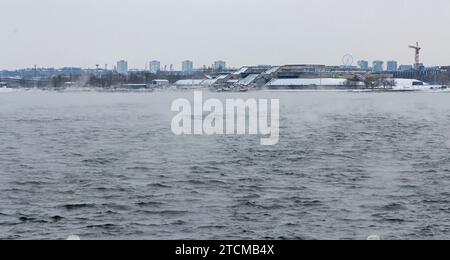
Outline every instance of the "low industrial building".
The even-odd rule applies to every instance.
[[[442,71],[442,68],[428,68],[418,72],[414,70],[404,71],[398,71],[393,61],[390,67],[393,71],[369,71],[357,68],[308,64],[277,66],[246,66],[227,74],[216,74],[213,78],[205,75],[206,79],[190,79],[180,80],[175,83],[176,88],[208,88],[215,89],[219,91],[238,91],[244,89],[259,89],[263,88],[274,89],[347,89],[380,88],[391,88],[394,84],[391,79],[402,78],[430,78]],[[378,67],[383,64],[379,62]]]
[[[178,80],[178,81],[174,83],[174,86],[181,89],[186,89],[205,88],[210,87],[212,83],[211,79],[187,79],[185,80]]]
[[[169,86],[170,84],[169,80],[161,79],[156,79],[158,80],[153,80],[152,82],[152,86],[155,87],[162,87]]]
[[[298,78],[296,79],[274,79],[267,83],[266,87],[270,89],[336,89],[360,88],[366,86],[361,82],[355,82],[340,78]]]

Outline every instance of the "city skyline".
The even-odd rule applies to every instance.
[[[262,6],[258,0],[187,0],[183,1],[171,0],[129,0],[125,9],[121,0],[101,0],[95,1],[75,0],[3,0],[0,33],[4,36],[0,53],[0,70],[30,67],[64,67],[71,66],[87,68],[94,68],[96,64],[112,64],[121,59],[127,59],[131,68],[142,68],[152,59],[161,60],[163,64],[179,66],[181,61],[192,57],[198,66],[210,65],[216,60],[225,59],[230,67],[264,64],[282,65],[299,63],[341,65],[342,56],[350,52],[356,60],[396,60],[401,64],[413,64],[413,53],[407,46],[419,41],[423,47],[422,58],[425,65],[450,65],[450,55],[445,52],[447,36],[441,33],[450,22],[447,12],[450,8],[450,2],[445,0],[434,0],[426,4],[417,0],[371,1],[344,0],[340,1],[325,0],[321,1],[267,0]]]
[[[235,66],[228,66],[227,61],[220,59],[208,64],[206,64],[194,66],[195,60],[184,60],[177,63],[180,65],[172,64],[167,64],[157,59],[152,59],[145,62],[142,67],[136,66],[129,66],[129,60],[123,58],[110,64],[108,63],[102,64],[106,67],[101,67],[98,63],[87,67],[68,65],[59,67],[53,66],[39,66],[35,64],[32,66],[9,69],[0,69],[2,71],[39,68],[42,69],[51,68],[56,69],[69,68],[92,69],[99,69],[119,70],[119,63],[126,62],[126,70],[147,70],[155,73],[159,71],[180,71],[198,70],[206,68],[218,70],[223,69],[237,69],[248,66],[276,66],[309,64],[314,65],[337,66],[348,67],[348,64],[343,64],[342,59],[340,64],[331,64],[309,63],[304,63],[300,62],[296,63],[272,64],[267,63],[255,64],[243,64]],[[389,63],[395,63],[397,69],[408,66],[414,66],[413,63],[402,63],[394,59],[389,59],[385,60],[379,59],[360,59],[356,60],[352,55],[353,61],[350,67],[357,67],[363,69],[374,69],[374,63],[383,62],[382,64],[377,66],[384,68],[381,70],[389,70]],[[444,65],[428,64],[420,63],[425,67],[431,67],[450,66],[448,65]],[[183,67],[186,62],[190,62],[192,67],[187,70],[183,68]],[[349,55],[351,56],[351,54],[345,54],[342,58]],[[158,69],[154,70],[156,65]],[[371,66],[368,62],[372,62]]]
[[[267,64],[245,65],[240,65],[236,67],[231,67],[227,66],[227,62],[223,60],[214,61],[214,63],[210,65],[194,66],[194,60],[186,60],[182,61],[180,66],[176,66],[173,64],[167,64],[155,59],[148,62],[144,65],[146,67],[129,67],[128,59],[122,59],[112,64],[104,64],[104,67],[99,66],[101,65],[96,63],[95,68],[89,67],[78,67],[74,66],[56,67],[38,67],[38,66],[18,68],[15,70],[38,69],[68,69],[73,68],[85,70],[108,70],[116,71],[120,74],[130,71],[148,71],[155,74],[162,71],[168,71],[189,72],[201,70],[212,70],[216,71],[227,70],[237,70],[244,67],[256,67],[260,66],[265,67],[276,67],[290,65],[317,65],[331,67],[354,68],[358,68],[363,70],[382,71],[394,71],[411,69],[415,66],[412,64],[404,64],[400,63],[396,60],[388,60],[386,61],[378,59],[370,60],[361,60],[353,61],[352,65],[340,64],[341,65],[327,64],[308,64],[304,63],[290,64]],[[421,62],[420,65],[426,68],[449,67],[447,66],[439,66],[430,64],[427,66]],[[9,71],[7,70],[0,70],[1,71]]]

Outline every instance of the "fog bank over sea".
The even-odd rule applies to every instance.
[[[361,239],[376,233],[386,239],[444,239],[450,237],[450,227],[448,223],[450,184],[450,106],[448,93],[423,92],[407,93],[383,93],[336,91],[252,91],[245,93],[217,93],[205,91],[204,98],[280,98],[280,140],[277,146],[260,146],[258,136],[176,136],[172,133],[170,105],[177,98],[193,99],[192,91],[120,92],[34,91],[15,90],[0,92],[0,202],[0,239],[63,239],[72,233],[86,239]]]

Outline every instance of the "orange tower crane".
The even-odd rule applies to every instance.
[[[407,47],[414,49],[415,51],[415,62],[414,66],[417,71],[420,70],[420,52],[422,48],[420,46],[419,48],[419,44],[417,41],[416,45],[410,45]]]

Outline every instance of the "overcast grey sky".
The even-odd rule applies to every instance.
[[[422,60],[425,64],[449,65],[450,61],[449,41],[450,1],[445,0],[234,0],[0,0],[0,31],[1,35],[0,69],[13,69],[21,67],[32,67],[35,63],[40,67],[55,67],[70,66],[93,67],[97,64],[111,64],[120,59],[128,59],[131,68],[144,68],[147,61],[158,58],[164,64],[174,64],[179,68],[181,60],[192,59],[196,66],[207,65],[218,59],[223,59],[233,66],[260,64],[284,64],[301,63],[340,64],[343,54],[351,53],[356,59],[381,60],[395,59],[402,63],[413,64],[413,52],[406,46],[419,40],[423,48]]]

